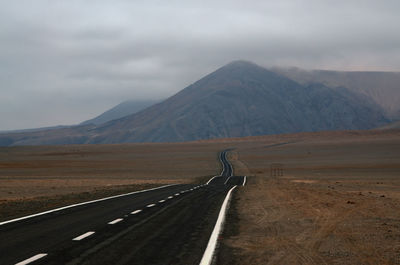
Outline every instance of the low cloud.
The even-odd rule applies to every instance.
[[[400,71],[400,20],[398,13],[400,2],[385,0],[346,1],[288,0],[275,2],[269,1],[217,1],[202,1],[196,4],[179,1],[87,1],[83,0],[59,1],[46,0],[30,1],[10,1],[0,0],[0,85],[1,89],[0,104],[0,130],[28,128],[61,124],[73,124],[91,118],[126,99],[161,99],[171,95],[215,69],[233,60],[246,59],[264,66],[294,66],[311,69]]]

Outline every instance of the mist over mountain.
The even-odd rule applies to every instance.
[[[286,77],[246,61],[236,61],[222,67],[182,90],[173,96],[161,102],[136,113],[98,125],[84,125],[66,130],[51,130],[44,132],[28,134],[17,134],[1,135],[0,144],[11,145],[31,144],[108,143],[147,142],[173,142],[228,137],[235,137],[270,134],[289,133],[307,131],[361,129],[369,129],[378,127],[388,123],[381,108],[371,100],[346,88],[332,88],[320,83],[300,84]]]
[[[125,116],[133,114],[146,108],[158,102],[158,100],[128,100],[121,103],[106,111],[100,115],[92,119],[82,122],[81,125],[85,125],[92,124],[98,125],[112,120],[121,118]]]
[[[321,83],[332,88],[341,87],[345,87],[355,93],[364,95],[371,99],[384,110],[385,115],[389,118],[397,120],[400,120],[400,72],[362,72],[350,71],[352,72],[340,71],[314,70],[309,71],[297,68],[282,68],[276,67],[271,69],[273,71],[279,74],[283,75],[304,85],[312,83]]]

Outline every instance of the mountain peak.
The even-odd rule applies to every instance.
[[[83,126],[72,128],[53,130],[28,134],[4,134],[0,136],[0,145],[54,144],[99,143],[156,142],[170,142],[196,140],[225,137],[236,137],[256,135],[288,133],[304,131],[358,129],[366,129],[379,127],[387,121],[378,108],[366,101],[360,99],[356,94],[327,87],[321,84],[317,85],[303,85],[283,76],[266,69],[251,62],[241,60],[232,62],[207,75],[164,101],[137,113],[126,116],[89,129]]]
[[[250,61],[242,60],[236,60],[229,63],[222,67],[222,68],[239,69],[257,68],[263,68],[258,65]]]

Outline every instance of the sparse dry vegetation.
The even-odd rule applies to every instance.
[[[198,177],[207,177],[218,173],[221,169],[217,157],[218,152],[226,148],[234,148],[229,154],[229,158],[233,163],[236,175],[249,175],[247,187],[236,190],[232,207],[233,215],[227,220],[235,222],[236,229],[228,229],[223,237],[222,254],[227,248],[232,255],[229,259],[220,258],[220,264],[400,264],[400,130],[391,131],[337,132],[306,133],[287,135],[238,138],[175,144],[144,144],[20,147],[0,148],[0,211],[12,217],[11,204],[41,205],[42,201],[62,203],[87,199],[84,194],[91,196],[109,195],[155,185],[199,181]],[[271,174],[271,165],[282,167],[283,175]]]
[[[317,135],[287,144],[275,145],[255,144],[240,148],[231,155],[237,173],[249,175],[248,186],[244,189],[240,189],[234,200],[239,225],[236,232],[225,236],[224,247],[235,253],[235,258],[229,263],[244,264],[400,264],[400,135],[361,135],[357,137],[344,134],[324,138]],[[283,176],[273,176],[270,165],[276,163],[282,164],[284,172]]]

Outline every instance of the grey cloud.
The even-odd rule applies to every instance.
[[[0,130],[76,123],[89,118],[128,98],[163,98],[169,96],[224,64],[236,59],[250,60],[265,66],[290,66],[344,70],[400,70],[400,20],[398,13],[400,2],[389,0],[378,1],[372,0],[343,0],[227,1],[146,1],[134,1],[78,0],[64,1],[44,0],[32,1],[26,0],[14,1],[0,0],[0,88],[2,93],[0,97]]]

